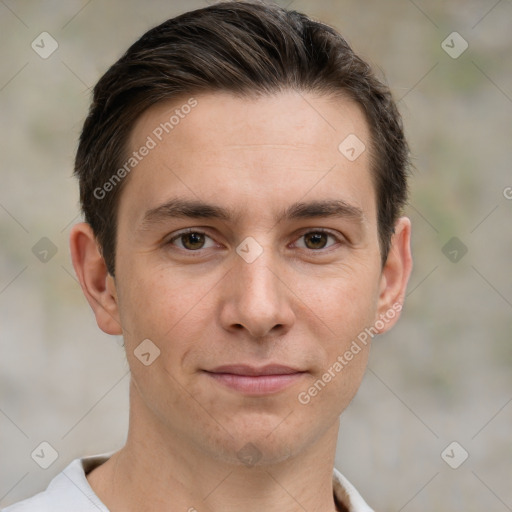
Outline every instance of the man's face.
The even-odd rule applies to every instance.
[[[129,142],[130,152],[148,144],[148,135],[156,144],[131,172],[119,203],[115,281],[118,310],[136,394],[132,397],[140,422],[155,426],[201,452],[232,461],[247,443],[253,444],[264,461],[280,461],[307,448],[329,430],[357,392],[366,366],[370,344],[358,343],[360,350],[331,380],[307,401],[304,394],[351,346],[361,332],[374,325],[385,306],[379,298],[383,286],[378,238],[376,196],[370,172],[369,150],[352,161],[337,148],[346,137],[353,133],[369,148],[369,132],[361,110],[350,101],[289,92],[257,99],[240,99],[225,93],[198,95],[195,108],[181,110],[182,116],[168,133],[157,129],[188,101],[156,104],[138,120]],[[195,217],[173,215],[176,200],[207,204],[226,212],[226,216],[211,216],[207,210]],[[243,368],[219,369],[223,365],[247,365],[257,372],[266,365],[283,365],[295,371],[293,375],[274,377],[239,376],[251,371]],[[338,206],[338,215],[318,215],[307,205],[328,201]],[[140,361],[139,343],[147,339],[143,360],[153,359],[160,349],[160,354],[149,366]]]

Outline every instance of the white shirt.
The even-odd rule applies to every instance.
[[[59,474],[52,480],[46,490],[32,497],[3,509],[0,512],[110,512],[96,495],[87,480],[86,475],[95,468],[108,460],[111,454],[99,455],[75,459]],[[347,508],[351,512],[374,512],[366,503],[354,487],[335,467],[333,473],[333,491],[336,500]]]

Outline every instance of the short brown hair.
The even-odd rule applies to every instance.
[[[98,241],[109,272],[114,276],[118,202],[125,179],[106,194],[97,193],[123,163],[131,130],[139,117],[149,106],[161,101],[206,92],[223,91],[242,96],[270,94],[287,89],[348,97],[360,105],[364,111],[371,135],[372,170],[377,198],[379,241],[383,265],[386,260],[395,223],[407,198],[407,179],[409,163],[409,150],[404,135],[401,117],[388,87],[377,78],[368,64],[356,55],[344,38],[334,29],[303,14],[260,2],[233,1],[220,3],[172,18],[145,33],[100,79],[94,89],[92,104],[81,134],[75,162],[75,174],[79,179],[82,210]]]

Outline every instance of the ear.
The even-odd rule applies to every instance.
[[[116,335],[123,334],[119,318],[117,295],[114,278],[109,274],[103,257],[100,251],[98,243],[90,225],[86,223],[79,223],[71,228],[70,239],[70,248],[73,265],[83,292],[95,315],[98,326],[107,334]]]
[[[408,217],[402,217],[397,220],[388,255],[386,262],[382,270],[375,327],[379,333],[383,333],[389,330],[397,321],[400,315],[405,297],[406,288],[412,268],[412,260],[410,244],[411,234],[411,223]]]

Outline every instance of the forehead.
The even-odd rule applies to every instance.
[[[369,131],[361,108],[351,100],[287,91],[275,95],[259,97],[239,97],[226,93],[213,93],[182,97],[171,102],[162,102],[151,107],[137,120],[128,142],[128,158],[136,151],[140,159],[130,172],[120,203],[120,215],[128,214],[130,222],[138,222],[143,210],[150,209],[174,196],[178,196],[229,204],[238,203],[240,213],[259,207],[267,209],[308,196],[312,199],[335,195],[371,215],[375,210],[375,197],[370,172]],[[359,152],[364,144],[368,148],[355,159],[345,150],[353,148]]]

